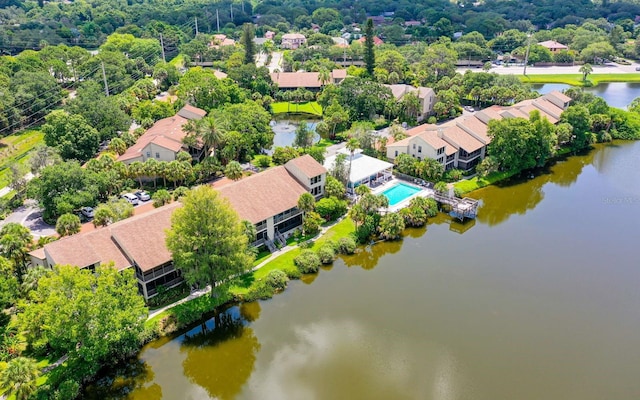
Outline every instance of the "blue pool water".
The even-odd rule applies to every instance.
[[[386,190],[382,193],[389,199],[389,205],[393,206],[401,202],[407,198],[421,191],[421,189],[413,186],[402,183],[400,183]]]

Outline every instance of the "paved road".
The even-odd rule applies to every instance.
[[[526,71],[528,75],[549,74],[579,74],[580,65],[575,66],[563,66],[541,67],[536,67],[528,66]],[[613,63],[609,63],[604,65],[592,65],[593,71],[594,74],[603,73],[613,73],[618,74],[637,73],[636,68],[640,66],[637,62],[627,66]],[[490,72],[493,72],[504,75],[522,75],[524,71],[524,67],[521,65],[512,65],[510,66],[493,66]],[[477,68],[458,68],[456,71],[462,74],[468,69],[470,69],[475,72],[483,70]]]
[[[12,222],[21,224],[29,229],[34,237],[48,236],[56,234],[55,227],[47,224],[43,220],[41,210],[33,200],[27,200],[24,205],[18,208],[4,220],[0,222],[0,227],[8,223]]]
[[[273,52],[272,55],[271,62],[268,66],[269,72],[271,73],[275,72],[275,70],[281,71],[282,56],[282,52]]]

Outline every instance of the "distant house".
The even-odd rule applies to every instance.
[[[405,21],[404,24],[406,27],[410,27],[421,26],[423,22],[414,20],[408,20],[410,21]]]
[[[256,246],[265,245],[271,250],[274,242],[283,244],[288,236],[302,224],[302,213],[297,207],[298,198],[304,193],[312,193],[316,198],[323,197],[327,170],[308,154],[289,161],[285,165],[272,168],[262,172],[223,186],[218,189],[221,195],[227,198],[242,220],[247,220],[255,225],[257,234]]]
[[[349,47],[349,44],[347,39],[342,37],[333,37],[331,38],[335,45],[339,47]]]
[[[111,264],[119,271],[134,267],[139,290],[145,299],[155,296],[160,285],[169,288],[179,285],[183,280],[179,272],[173,266],[171,254],[165,244],[166,232],[171,226],[171,216],[174,210],[182,205],[178,202],[173,203],[90,232],[73,235],[45,245],[43,248],[30,253],[32,263],[50,268],[56,265],[71,265],[92,270],[101,264]]]
[[[237,43],[232,39],[223,34],[215,34],[209,44],[210,49],[211,48],[218,48],[224,46],[233,46]]]
[[[373,40],[374,46],[379,46],[385,43],[384,42],[384,41],[377,36],[374,36]],[[363,36],[356,41],[364,45],[366,38],[367,37]]]
[[[281,48],[286,49],[294,49],[294,50],[298,48],[306,42],[306,38],[303,34],[297,33],[287,33],[282,36]]]
[[[413,86],[404,84],[396,84],[392,85],[386,85],[391,91],[395,99],[399,101],[407,94],[410,93],[414,94],[418,97],[420,104],[420,109],[417,118],[418,123],[433,113],[433,107],[436,101],[436,96],[434,90],[430,88],[422,87],[417,88]]]
[[[129,164],[135,161],[139,161],[143,162],[150,158],[153,158],[159,161],[174,161],[179,151],[189,151],[193,155],[197,154],[200,148],[189,148],[182,141],[187,134],[182,127],[190,120],[198,120],[207,115],[205,111],[189,105],[185,105],[175,116],[162,119],[158,121],[141,136],[134,145],[128,148],[125,153],[119,156],[117,160]]]
[[[325,83],[320,81],[319,74],[318,72],[273,72],[271,76],[272,81],[277,84],[279,89],[286,90],[293,90],[299,88],[303,88],[311,90],[316,90],[321,88]],[[347,77],[346,70],[342,69],[336,69],[331,72],[329,80],[327,84],[331,83],[336,84],[341,82]]]
[[[554,53],[558,52],[562,50],[569,50],[568,46],[562,44],[556,41],[551,40],[540,42],[537,44],[546,48],[551,52]]]
[[[275,36],[275,32],[268,30],[264,35],[265,38],[271,40],[273,40]]]
[[[486,147],[492,139],[488,136],[488,125],[491,120],[498,120],[506,118],[529,118],[531,112],[538,111],[542,117],[554,124],[558,123],[562,113],[569,105],[571,98],[557,91],[553,91],[539,98],[525,100],[509,107],[492,106],[477,112],[470,116],[462,116],[440,125],[424,124],[407,131],[408,138],[395,142],[390,139],[386,146],[388,159],[393,160],[400,154],[407,154],[419,160],[429,158],[438,161],[446,170],[455,168],[469,170],[479,163],[486,155]]]

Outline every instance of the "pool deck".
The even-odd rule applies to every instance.
[[[405,181],[394,178],[386,182],[382,185],[372,189],[372,193],[376,195],[382,194],[386,190],[398,184],[402,184],[414,187],[421,190],[420,191],[406,198],[393,206],[389,206],[386,211],[391,212],[395,212],[399,210],[408,206],[411,199],[416,197],[434,198],[434,191],[430,189]]]

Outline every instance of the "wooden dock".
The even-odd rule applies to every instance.
[[[477,200],[465,197],[461,199],[456,197],[452,197],[435,192],[434,194],[434,198],[438,203],[449,206],[451,210],[450,215],[462,221],[466,218],[474,219],[477,215],[479,201]]]

